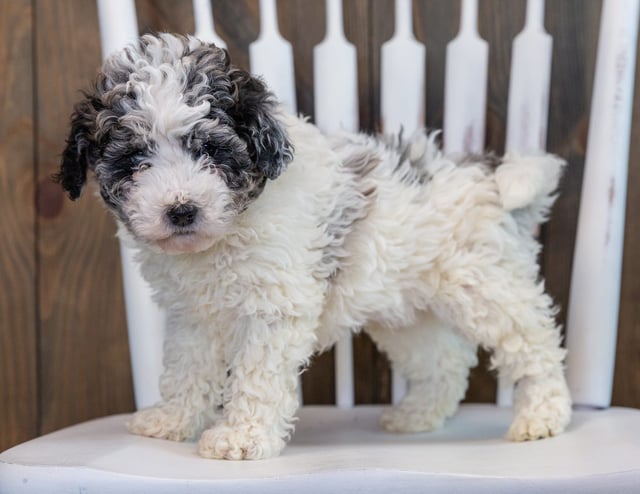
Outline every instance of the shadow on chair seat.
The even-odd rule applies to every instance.
[[[124,428],[129,415],[117,415],[80,424],[22,444],[0,455],[0,493],[59,493],[63,492],[106,493],[152,492],[156,493],[245,492],[427,492],[468,492],[479,493],[518,492],[637,492],[640,485],[640,411],[621,408],[576,411],[572,425],[565,434],[547,440],[524,443],[513,443],[503,439],[511,418],[511,410],[490,405],[463,405],[456,416],[442,429],[432,433],[399,435],[382,432],[377,422],[382,407],[358,407],[342,411],[333,407],[303,407],[294,439],[279,458],[254,462],[208,461],[197,456],[195,443],[178,443],[129,435]]]

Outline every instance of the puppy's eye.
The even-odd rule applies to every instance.
[[[214,144],[209,142],[205,142],[201,147],[201,153],[206,155],[215,160],[218,149],[217,148]]]
[[[141,172],[145,170],[151,166],[147,161],[148,157],[146,153],[142,151],[137,151],[128,155],[127,158],[130,164],[132,171],[137,173]]]
[[[138,164],[137,164],[134,169],[136,172],[140,172],[150,168],[151,165],[147,163],[143,162],[142,162]]]
[[[124,159],[128,160],[134,167],[138,167],[139,164],[145,159],[146,159],[146,154],[142,151],[133,151],[125,156]]]

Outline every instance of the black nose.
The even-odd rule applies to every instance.
[[[166,214],[170,221],[173,225],[181,227],[185,227],[191,225],[195,220],[198,211],[197,207],[192,204],[187,203],[185,204],[180,204],[172,207],[168,210]]]

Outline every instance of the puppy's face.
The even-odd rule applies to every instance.
[[[276,117],[275,103],[261,81],[232,66],[225,51],[192,38],[163,34],[143,36],[136,46],[127,48],[106,60],[92,92],[76,105],[72,120],[72,127],[57,178],[73,200],[78,198],[86,181],[87,170],[94,170],[102,197],[108,206],[139,241],[170,254],[202,251],[214,244],[234,223],[237,217],[262,191],[267,180],[276,178],[292,158],[292,149],[284,129]]]

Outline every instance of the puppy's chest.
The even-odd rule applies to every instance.
[[[199,254],[186,256],[152,256],[143,263],[143,274],[153,287],[156,301],[163,307],[186,316],[196,323],[215,320],[227,323],[246,317],[258,317],[272,320],[289,315],[295,316],[308,311],[308,303],[320,308],[325,286],[314,277],[312,266],[319,261],[320,252],[296,248],[296,244],[259,242],[246,244],[239,248],[223,248]]]
[[[237,264],[229,254],[207,255],[201,254],[197,255],[171,257],[163,256],[154,256],[146,260],[143,264],[143,274],[152,286],[156,301],[163,307],[173,311],[189,314],[193,317],[210,318],[213,314],[230,309],[237,305],[241,298],[242,287],[246,285],[246,280],[242,280],[237,268]]]

